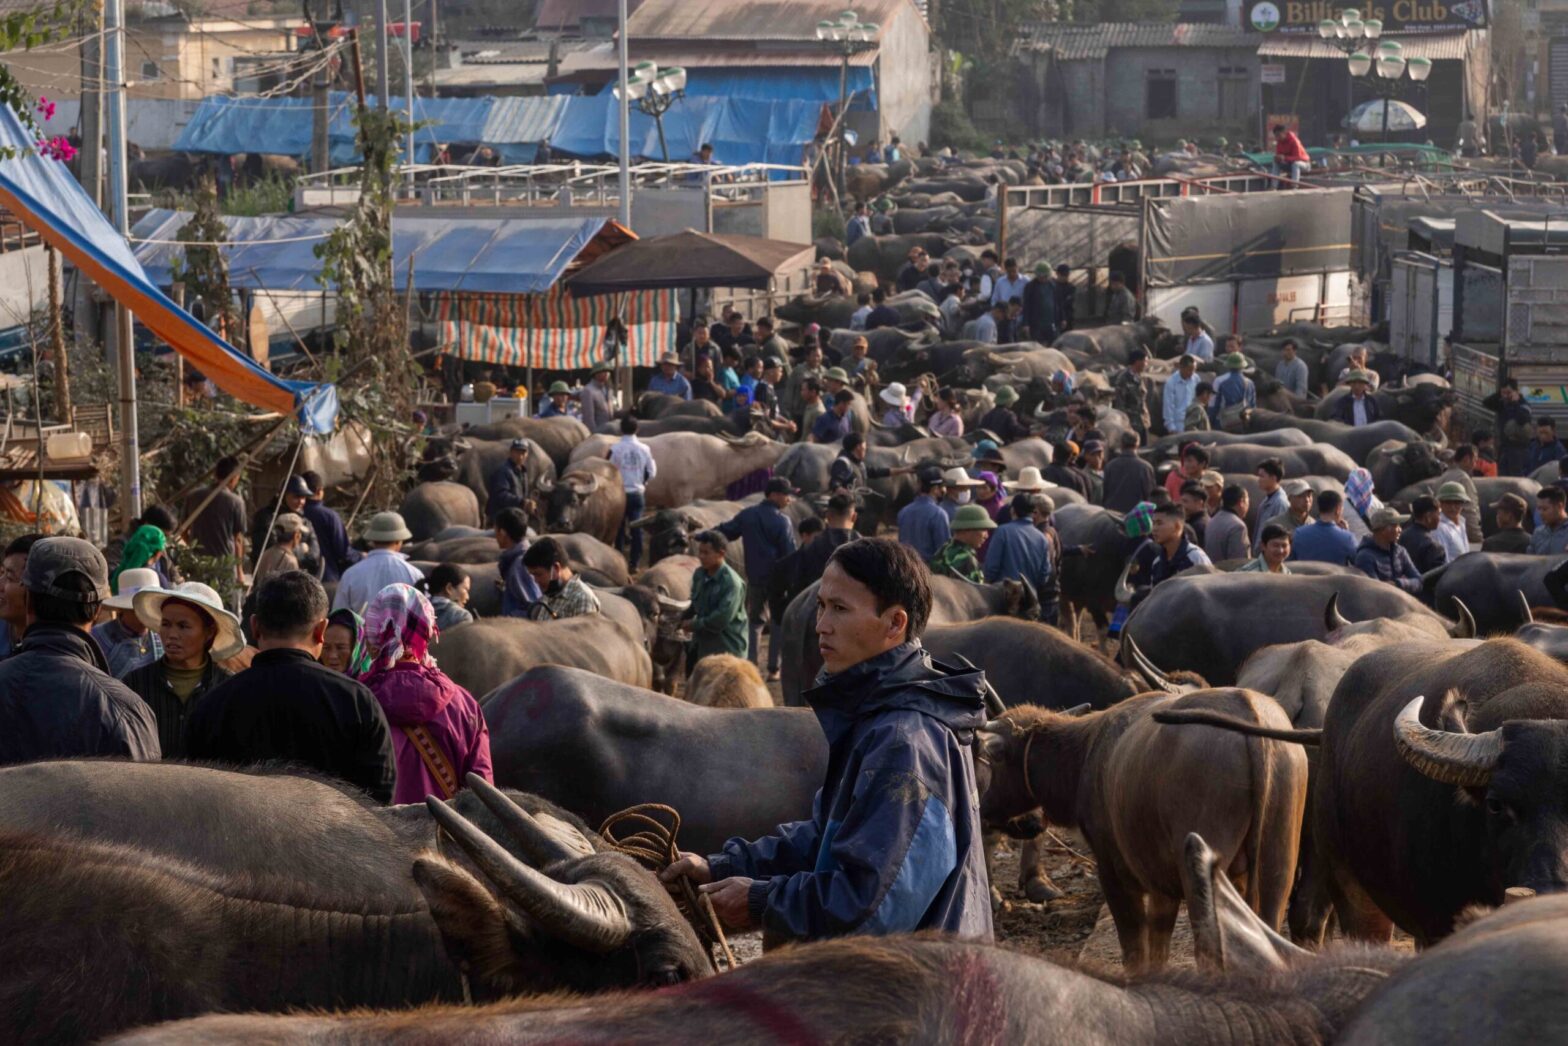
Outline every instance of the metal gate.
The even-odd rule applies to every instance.
[[[1450,265],[1430,255],[1412,252],[1396,255],[1392,261],[1389,297],[1390,346],[1393,351],[1411,360],[1435,367],[1440,361],[1440,341],[1452,329],[1453,293],[1453,271]]]
[[[1550,43],[1550,92],[1553,109],[1568,102],[1568,38],[1555,38]]]

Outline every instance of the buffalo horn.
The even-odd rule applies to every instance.
[[[1477,626],[1473,614],[1461,599],[1455,596],[1454,601],[1457,609],[1458,625],[1454,634],[1454,638],[1469,639],[1475,638],[1477,634]]]
[[[627,529],[640,529],[650,525],[657,519],[656,515],[641,516],[637,519],[626,523]]]
[[[1481,787],[1487,784],[1503,750],[1503,739],[1499,729],[1480,734],[1469,734],[1432,729],[1422,724],[1419,717],[1424,697],[1416,697],[1398,713],[1394,726],[1396,748],[1407,763],[1424,775],[1440,782],[1465,787]]]
[[[1129,635],[1124,635],[1124,640],[1127,644],[1133,665],[1151,686],[1169,693],[1179,693],[1180,691],[1157,666],[1152,663],[1137,645],[1135,640]]]
[[[1532,609],[1528,598],[1522,590],[1517,590],[1522,610],[1524,624],[1533,624],[1534,621]]]
[[[1085,702],[1060,711],[1060,715],[1077,718],[1084,715],[1092,711],[1092,704]]]
[[[1338,609],[1339,592],[1334,592],[1330,596],[1324,615],[1326,630],[1331,633],[1349,626],[1353,623],[1341,615]]]
[[[500,845],[434,796],[427,798],[426,805],[432,815],[505,896],[535,920],[544,931],[570,945],[601,954],[622,947],[633,931],[623,902],[607,885],[595,880],[572,884],[562,884],[517,860]]]
[[[511,799],[477,774],[469,773],[466,778],[466,783],[490,811],[497,817],[531,862],[542,866],[558,861],[582,856],[548,831]]]

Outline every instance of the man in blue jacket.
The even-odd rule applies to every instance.
[[[769,583],[776,564],[796,549],[793,526],[784,512],[790,504],[793,491],[788,481],[779,476],[767,480],[763,501],[745,509],[715,529],[729,540],[742,539],[746,574],[749,633],[748,658],[760,666],[760,632],[767,606]],[[770,680],[779,678],[782,649],[774,622],[769,645],[768,670]]]
[[[922,468],[918,476],[920,492],[913,501],[899,512],[897,518],[899,540],[912,548],[923,562],[928,563],[951,537],[948,517],[938,503],[945,493],[945,481],[942,468],[933,465]]]
[[[1012,518],[992,533],[984,561],[984,575],[988,583],[1010,580],[1026,581],[1037,593],[1049,585],[1052,570],[1049,540],[1039,527],[1049,518],[1050,511],[1043,498],[1033,493],[1021,492],[1014,496],[1010,506]]]
[[[932,660],[918,640],[932,606],[929,571],[910,548],[887,539],[862,539],[835,550],[818,591],[817,635],[825,669],[803,697],[816,714],[829,744],[829,777],[816,797],[810,819],[781,826],[776,834],[752,842],[731,838],[717,855],[684,854],[661,875],[668,883],[685,876],[699,883],[725,924],[739,930],[761,928],[769,939],[812,940],[854,934],[889,934],[933,930],[989,942],[992,924],[971,746],[975,731],[986,723],[983,672],[951,668]]]

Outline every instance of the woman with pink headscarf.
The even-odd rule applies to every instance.
[[[428,598],[410,585],[398,583],[385,586],[368,605],[363,638],[371,665],[360,679],[376,696],[391,726],[397,774],[393,804],[418,803],[431,795],[447,799],[461,789],[467,774],[474,773],[493,783],[488,729],[478,704],[470,694],[440,671],[427,649],[438,634],[433,607]]]

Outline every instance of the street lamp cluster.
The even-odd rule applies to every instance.
[[[1426,81],[1432,70],[1432,60],[1421,56],[1407,59],[1402,56],[1402,44],[1392,40],[1381,40],[1384,26],[1379,19],[1362,19],[1357,9],[1345,9],[1339,19],[1324,19],[1318,27],[1320,37],[1346,53],[1350,74],[1357,78],[1365,77],[1375,69],[1378,78],[1389,81],[1398,81],[1408,72],[1411,81],[1418,83]]]
[[[874,41],[879,34],[879,26],[875,23],[861,23],[857,12],[852,10],[844,10],[837,20],[823,20],[818,22],[816,30],[819,40],[848,44],[864,43]]]
[[[687,82],[687,71],[681,67],[658,68],[655,62],[644,61],[629,69],[626,81],[626,97],[637,104],[639,110],[655,119],[664,162],[669,163],[669,157],[662,119],[675,101],[683,97]],[[613,89],[616,98],[621,98],[621,84],[616,84]]]
[[[877,23],[861,22],[858,12],[849,9],[842,11],[837,20],[822,20],[817,23],[816,32],[818,39],[831,45],[840,56],[839,114],[835,142],[838,148],[837,167],[840,192],[845,184],[849,145],[853,142],[852,133],[846,128],[848,100],[848,70],[850,58],[856,53],[875,47],[881,29]]]

